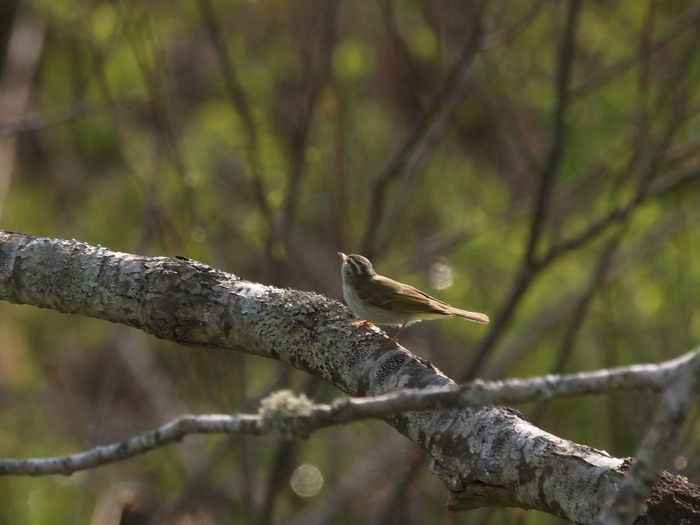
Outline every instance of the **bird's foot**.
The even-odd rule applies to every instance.
[[[387,350],[392,347],[398,344],[398,337],[393,337],[388,341],[380,345],[380,349],[383,350]]]
[[[362,320],[351,324],[350,326],[354,328],[354,327],[373,326],[373,323],[370,322],[366,320]]]

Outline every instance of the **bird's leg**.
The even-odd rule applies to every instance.
[[[387,349],[397,344],[400,335],[404,329],[407,323],[404,323],[398,330],[392,338],[387,342],[382,344],[381,347],[383,349]]]

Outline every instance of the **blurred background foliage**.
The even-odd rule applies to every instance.
[[[149,1],[7,0],[0,7],[0,227],[36,235],[75,239],[131,253],[191,257],[254,281],[341,296],[337,250],[369,255],[382,273],[413,283],[458,306],[490,314],[488,327],[448,321],[410,327],[401,342],[455,379],[515,377],[665,360],[691,349],[700,338],[700,232],[698,198],[700,167],[700,8],[696,2],[389,0],[371,1],[197,0]],[[445,508],[447,495],[414,445],[381,422],[368,422],[319,432],[303,443],[279,443],[269,438],[190,437],[182,445],[71,477],[0,478],[0,523],[85,523],[418,524],[559,523],[554,517],[513,509],[451,514]],[[0,456],[13,457],[63,455],[146,431],[182,413],[255,411],[261,396],[286,386],[326,402],[340,392],[283,364],[220,350],[177,347],[127,328],[23,306],[0,304]],[[529,420],[558,435],[623,456],[633,455],[657,402],[654,395],[636,392],[518,407]],[[690,424],[672,470],[700,483],[697,425]]]

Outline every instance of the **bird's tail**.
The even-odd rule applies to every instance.
[[[489,317],[482,313],[474,312],[453,308],[451,313],[455,316],[479,323],[485,324],[489,322]]]

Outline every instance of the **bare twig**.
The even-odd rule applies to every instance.
[[[656,479],[658,473],[670,463],[676,452],[681,429],[700,392],[700,354],[696,354],[685,366],[680,366],[674,370],[671,380],[662,397],[654,419],[635,455],[635,461],[608,508],[603,511],[595,523],[599,525],[623,525],[631,522],[644,511],[644,502]]]
[[[568,90],[574,62],[576,29],[581,4],[580,0],[574,0],[568,4],[568,11],[565,26],[557,59],[556,92],[556,100],[552,124],[552,141],[544,168],[541,175],[537,198],[535,202],[530,229],[525,251],[524,264],[529,268],[535,265],[538,244],[543,232],[547,213],[550,203],[550,198],[553,188],[555,175],[559,168],[568,136],[564,119],[569,102]]]
[[[290,162],[280,224],[279,228],[282,242],[286,242],[294,226],[298,204],[300,184],[306,161],[308,139],[316,106],[320,95],[328,80],[331,68],[331,60],[335,46],[338,14],[340,8],[338,0],[325,0],[323,10],[318,16],[322,17],[323,30],[317,46],[316,59],[311,65],[304,89],[303,98],[299,114],[291,140]]]
[[[389,187],[407,168],[421,159],[428,152],[426,146],[431,136],[431,131],[437,126],[444,122],[463,99],[470,80],[473,63],[480,48],[481,34],[481,24],[476,6],[474,6],[474,20],[469,37],[459,58],[428,107],[418,120],[410,134],[397,150],[392,154],[374,180],[372,187],[368,219],[365,226],[365,231],[361,245],[364,254],[371,258],[377,251],[375,237],[385,214]]]
[[[565,375],[550,375],[526,379],[515,379],[500,381],[476,381],[463,386],[421,390],[402,390],[374,397],[341,399],[329,405],[312,403],[304,396],[297,397],[288,391],[277,391],[263,401],[263,407],[259,415],[190,415],[182,416],[152,431],[111,444],[97,447],[84,452],[63,457],[0,460],[0,475],[27,475],[68,474],[127,459],[182,440],[186,435],[201,434],[229,434],[252,435],[271,434],[285,439],[304,438],[318,429],[357,421],[368,418],[381,419],[409,411],[436,410],[440,411],[497,404],[511,404],[624,390],[650,389],[658,391],[666,389],[665,399],[678,403],[686,390],[678,391],[676,379],[683,374],[700,375],[700,348],[660,364],[633,365],[606,370]],[[658,424],[680,427],[680,421],[666,419]],[[689,396],[680,405],[685,411],[694,397]],[[655,423],[649,435],[663,431]],[[640,450],[648,455],[644,444]]]
[[[567,326],[558,351],[556,360],[551,369],[551,373],[560,373],[564,368],[566,362],[575,347],[575,343],[589,307],[604,276],[609,270],[614,255],[618,248],[623,237],[623,230],[621,227],[608,241],[602,252],[596,265],[592,270],[590,280],[586,290],[581,294],[571,315],[571,320]],[[537,422],[546,406],[546,402],[540,402],[533,412],[527,416],[531,420]]]
[[[186,415],[178,418],[150,432],[108,445],[97,447],[84,452],[62,457],[34,459],[5,459],[0,461],[0,475],[26,475],[35,476],[51,474],[69,475],[75,472],[130,458],[182,440],[186,436],[192,434],[219,434],[224,433],[259,434],[259,418],[255,416],[202,415],[198,416]]]
[[[663,128],[654,142],[648,149],[645,162],[639,172],[635,193],[624,203],[614,208],[584,229],[551,246],[540,257],[535,254],[541,219],[533,218],[530,237],[527,246],[526,255],[503,307],[494,316],[488,332],[474,350],[472,359],[461,376],[467,379],[475,376],[498,339],[504,331],[503,327],[510,321],[520,301],[542,270],[566,253],[578,248],[596,238],[614,224],[624,224],[638,207],[652,197],[660,195],[698,176],[699,172],[697,163],[686,167],[659,180],[656,179],[672,141],[686,117],[685,96],[686,83],[682,81],[682,72],[686,70],[697,52],[697,35],[687,46],[676,67],[674,81],[670,83],[669,91],[674,98],[674,103]],[[541,209],[542,196],[547,196],[547,191],[543,191],[541,186],[535,214]],[[628,173],[636,167],[635,155],[626,167]],[[640,134],[633,139],[633,146],[639,146]],[[550,159],[557,159],[556,155],[550,154]],[[545,211],[540,211],[541,217]]]
[[[583,96],[599,88],[605,83],[637,64],[639,55],[635,52],[616,61],[609,66],[585,79],[578,85],[573,88],[571,95],[575,97]],[[649,44],[649,51],[655,51],[661,48],[673,40],[679,37],[688,29],[695,30],[700,18],[700,7],[694,4],[688,11],[681,13],[671,22],[666,27],[661,30],[658,38]]]
[[[485,35],[483,41],[483,49],[488,49],[502,45],[510,42],[530,26],[545,4],[544,0],[537,0],[527,7],[524,13],[508,26]],[[511,6],[516,4],[510,4]]]
[[[205,25],[210,34],[223,75],[225,87],[233,105],[243,122],[247,143],[246,151],[248,158],[248,169],[259,209],[270,229],[270,234],[268,240],[268,250],[271,244],[276,239],[275,226],[272,211],[267,199],[266,190],[261,166],[257,126],[247,94],[239,80],[239,76],[233,62],[229,56],[226,43],[220,29],[218,21],[211,0],[199,0],[198,4],[201,15]]]
[[[576,27],[581,3],[575,0],[568,4],[566,22],[557,58],[556,94],[557,98],[552,120],[552,141],[542,173],[537,197],[534,202],[533,214],[521,267],[507,299],[493,320],[487,334],[481,341],[473,353],[473,357],[461,376],[468,379],[475,376],[495,343],[514,314],[517,306],[532,282],[543,267],[537,256],[537,247],[543,233],[555,176],[559,168],[567,138],[564,119],[570,98],[568,94],[574,60]]]
[[[29,103],[35,73],[40,60],[44,44],[44,26],[34,18],[28,15],[26,6],[21,5],[9,30],[9,37],[7,42],[6,55],[1,61],[3,65],[0,78],[0,122],[23,117]],[[16,160],[17,136],[9,135],[4,137],[0,135],[0,219],[2,215],[5,199],[10,186],[11,178]]]

